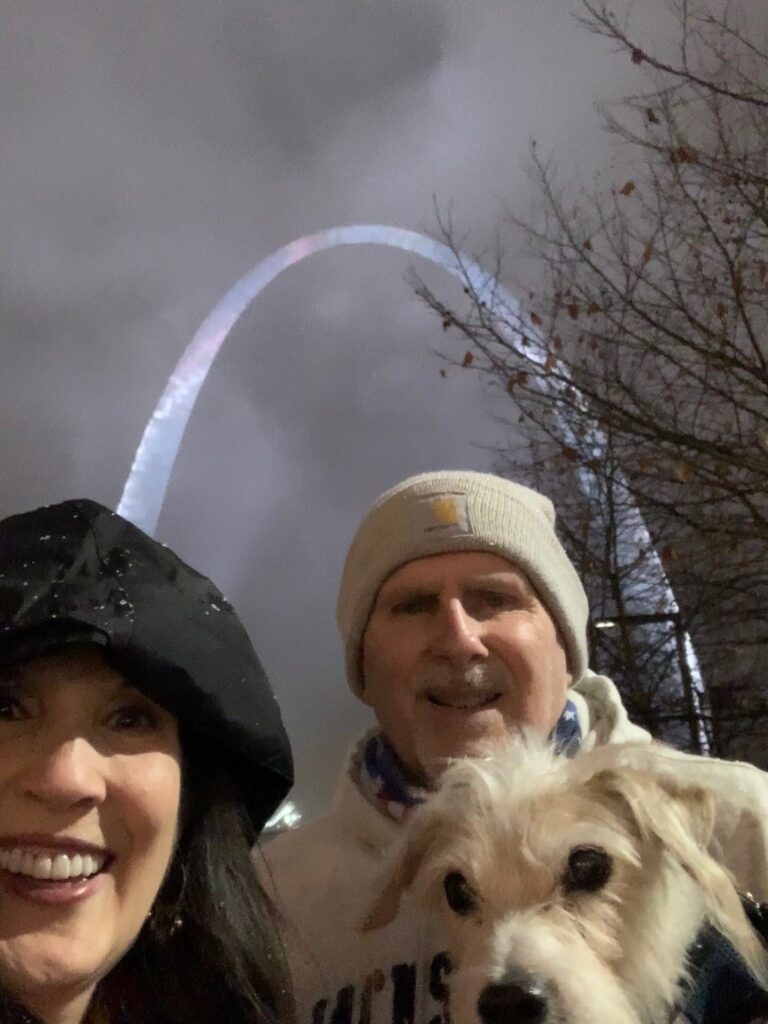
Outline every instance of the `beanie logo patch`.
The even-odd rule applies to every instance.
[[[436,522],[441,525],[458,525],[458,509],[455,499],[447,497],[434,499],[431,503],[431,512]]]
[[[468,522],[465,496],[443,496],[429,500],[428,505],[430,522],[425,526],[428,531],[437,530],[448,527],[456,527],[464,531],[468,531]]]

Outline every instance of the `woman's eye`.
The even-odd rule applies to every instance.
[[[140,706],[126,706],[117,709],[110,715],[109,722],[111,727],[120,731],[147,731],[157,728],[158,722],[157,717],[147,708]]]
[[[0,721],[16,721],[21,720],[24,716],[24,707],[19,699],[9,694],[4,694],[0,693]]]

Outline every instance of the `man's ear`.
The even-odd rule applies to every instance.
[[[574,679],[572,668],[570,664],[570,657],[567,645],[564,638],[560,627],[551,614],[547,611],[554,626],[557,641],[565,657],[566,670],[565,677],[566,690],[572,686]]]
[[[361,636],[359,644],[359,650],[357,662],[357,675],[360,685],[357,695],[361,702],[372,708],[373,706],[367,691],[365,675],[365,639],[368,627],[368,622]]]
[[[360,682],[360,688],[357,694],[359,700],[368,707],[375,711],[374,706],[370,698],[369,693],[365,685],[365,679],[361,671],[359,676]]]

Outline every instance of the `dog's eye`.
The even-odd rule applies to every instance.
[[[611,875],[612,869],[612,859],[605,850],[593,847],[576,847],[571,852],[568,859],[568,865],[563,881],[564,889],[568,892],[580,891],[595,892],[602,888],[607,882]]]
[[[477,897],[463,875],[459,872],[450,872],[444,878],[443,885],[447,901],[452,910],[460,915],[465,916],[471,913],[477,906]]]

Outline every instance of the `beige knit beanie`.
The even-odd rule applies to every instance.
[[[574,682],[587,670],[587,598],[579,578],[555,532],[555,513],[551,500],[536,491],[494,475],[468,471],[442,471],[413,476],[384,493],[371,507],[357,530],[345,562],[337,605],[337,623],[344,642],[348,681],[355,695],[362,694],[361,643],[379,588],[391,573],[407,562],[425,556],[454,551],[485,551],[500,555],[524,572],[561,632]]]

